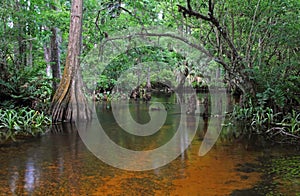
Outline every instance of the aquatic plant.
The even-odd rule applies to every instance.
[[[277,176],[277,178],[274,178],[274,182],[272,183],[276,183],[278,187],[279,186],[283,187],[289,185],[287,184],[293,183],[294,186],[299,186],[300,184],[300,157],[299,155],[295,155],[293,156],[275,157],[270,160],[267,165],[266,169],[266,173],[271,176]]]
[[[50,125],[51,123],[51,119],[42,112],[37,111],[24,107],[25,108],[13,109],[0,109],[0,141],[2,140],[6,140],[10,138],[14,140],[16,135],[34,135],[32,136],[45,132],[43,128]]]
[[[290,132],[294,134],[300,132],[300,113],[297,113],[294,109],[291,114],[290,112],[281,122],[277,124],[285,127],[288,127]]]
[[[233,111],[231,114],[230,119],[233,123],[239,121],[246,122],[245,125],[250,125],[247,127],[253,130],[251,131],[261,134],[267,134],[272,140],[277,140],[281,143],[288,143],[292,142],[300,141],[300,113],[298,113],[294,110],[283,117],[282,118],[282,113],[278,112],[279,113],[274,113],[273,109],[268,107],[258,106],[254,107],[251,103],[247,107],[235,106]],[[281,137],[287,137],[285,139]]]
[[[249,121],[252,127],[256,128],[263,127],[269,127],[270,125],[275,123],[276,119],[276,117],[281,113],[276,113],[275,115],[273,111],[271,108],[267,107],[268,108],[256,107],[250,107],[246,108],[246,107],[235,106],[233,111],[231,115],[231,119],[236,120],[242,120]]]

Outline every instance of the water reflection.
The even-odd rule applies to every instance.
[[[205,133],[217,134],[207,130],[209,125],[217,124],[217,117],[201,119],[198,128],[197,135],[188,149],[169,164],[149,171],[139,172],[126,171],[114,168],[97,159],[86,147],[82,142],[74,126],[70,124],[65,124],[53,127],[53,132],[42,137],[29,140],[10,146],[0,146],[0,195],[228,195],[237,190],[249,189],[254,187],[261,179],[262,172],[256,171],[247,173],[236,169],[238,165],[260,164],[258,157],[269,157],[288,153],[284,148],[271,148],[257,149],[249,142],[247,149],[244,142],[219,141],[205,157],[198,157],[199,148]],[[105,105],[99,109],[108,129],[107,134],[117,143],[126,147],[138,149],[150,149],[156,147],[173,137],[177,124],[178,118],[175,112],[171,110],[172,118],[168,119],[165,125],[165,129],[153,136],[148,140],[126,136],[126,133],[119,132],[111,115],[111,111]],[[183,148],[190,133],[186,131],[181,133],[177,144]],[[189,128],[195,128],[193,116],[185,116]],[[299,187],[291,185],[285,187],[286,194],[290,194]],[[142,103],[139,107],[140,111],[140,118],[143,118],[144,109]],[[138,164],[143,157],[132,161],[132,164]],[[153,165],[157,164],[154,160]]]
[[[15,172],[11,174],[11,177],[9,181],[9,186],[12,194],[13,194],[17,193],[15,192],[17,187],[17,183],[19,178],[19,173],[17,172]]]

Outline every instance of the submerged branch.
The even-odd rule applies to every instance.
[[[266,132],[269,136],[272,141],[274,141],[278,143],[286,143],[290,144],[299,143],[300,141],[300,136],[293,134],[288,132],[285,127],[273,127],[269,129]]]

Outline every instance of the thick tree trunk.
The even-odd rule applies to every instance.
[[[69,36],[68,52],[64,72],[59,86],[53,98],[52,103],[52,118],[53,122],[63,122],[61,121],[73,122],[77,120],[87,120],[91,119],[91,112],[87,104],[86,98],[83,92],[83,84],[82,79],[80,73],[80,64],[79,59],[81,42],[82,24],[82,8],[83,4],[82,0],[73,0],[72,4],[71,17]]]

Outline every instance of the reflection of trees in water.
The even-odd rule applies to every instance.
[[[57,192],[61,186],[61,184],[57,182],[71,183],[71,187],[79,186],[81,181],[77,175],[72,176],[72,173],[81,169],[85,162],[78,161],[79,154],[83,149],[84,145],[80,145],[80,138],[74,125],[69,123],[54,124],[51,133],[40,138],[35,139],[31,142],[25,143],[20,147],[18,149],[18,156],[7,156],[7,166],[4,162],[1,167],[5,166],[10,169],[7,175],[9,176],[8,185],[10,189],[10,194],[22,195],[25,194],[45,194],[55,192]],[[69,190],[65,189],[71,193],[76,193],[76,191],[71,189]]]
[[[201,125],[203,126],[199,128],[201,129],[198,131],[200,131],[198,135],[199,140],[203,141],[201,140],[203,140],[205,135],[207,132],[210,120],[208,117],[203,117],[201,123],[200,121],[200,125]]]

